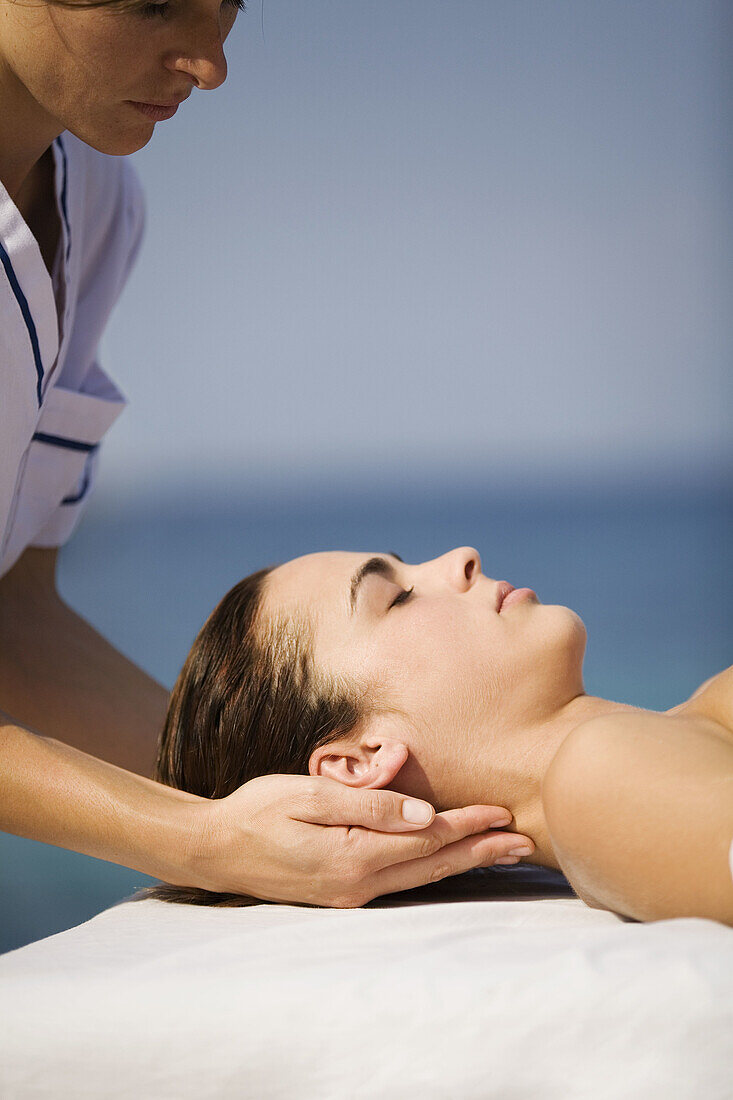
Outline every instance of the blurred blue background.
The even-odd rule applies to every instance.
[[[377,0],[367,5],[321,0],[251,0],[226,42],[230,77],[214,94],[195,93],[133,158],[147,193],[148,225],[144,248],[104,339],[102,360],[132,405],[107,438],[98,488],[79,531],[61,554],[59,585],[65,598],[135,661],[170,687],[199,625],[227,587],[255,568],[317,549],[393,550],[416,562],[466,543],[479,548],[487,574],[534,588],[543,602],[572,605],[588,627],[586,691],[656,709],[668,709],[733,660],[732,504],[733,409],[732,10],[728,1],[615,2],[524,0]],[[5,950],[77,923],[150,881],[138,873],[16,837],[0,836],[4,888],[0,902],[0,948]]]

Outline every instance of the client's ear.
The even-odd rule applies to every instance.
[[[313,751],[309,761],[309,774],[326,776],[349,786],[377,789],[389,786],[409,757],[409,749],[406,743],[400,739],[400,730],[388,722],[372,720],[365,725],[363,732],[352,733],[348,737],[331,742]]]

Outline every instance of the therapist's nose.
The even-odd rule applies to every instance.
[[[181,44],[180,48],[170,54],[165,63],[167,68],[172,72],[185,73],[192,81],[195,87],[202,90],[212,90],[219,87],[226,79],[228,71],[223,45],[228,32],[221,24],[217,15],[208,14],[204,18],[190,26],[188,41]]]
[[[471,547],[460,547],[453,550],[436,560],[441,565],[443,573],[450,585],[459,591],[466,591],[475,583],[481,573],[481,560],[478,551]]]

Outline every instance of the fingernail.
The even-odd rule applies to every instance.
[[[511,817],[505,816],[493,822],[488,828],[499,828],[505,826],[511,822]]]
[[[402,803],[402,815],[405,821],[415,824],[425,824],[432,818],[432,808],[423,802],[407,799]]]
[[[508,855],[511,856],[523,856],[532,854],[532,849],[527,846],[522,846],[509,850]]]

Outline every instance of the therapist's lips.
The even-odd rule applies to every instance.
[[[165,105],[143,103],[135,101],[128,101],[147,117],[155,121],[161,121],[169,119],[173,117],[177,111],[179,104]]]
[[[537,599],[536,593],[532,590],[528,588],[515,589],[512,585],[505,581],[498,582],[496,593],[496,611],[501,612],[504,607],[523,600],[530,597]]]

